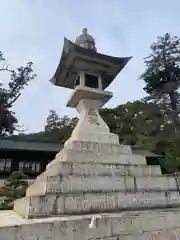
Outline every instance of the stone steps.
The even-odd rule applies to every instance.
[[[124,165],[120,164],[104,163],[94,163],[74,162],[76,163],[70,162],[57,162],[57,163],[47,169],[47,170],[37,177],[37,180],[45,180],[50,176],[62,175],[63,176],[73,175],[78,176],[128,176],[156,176],[161,175],[161,170],[160,166],[135,165],[127,165],[129,164]]]
[[[126,192],[147,191],[145,192],[152,191],[165,191],[169,189],[170,191],[177,190],[177,185],[176,181],[174,177],[156,176],[143,177],[123,176],[119,177],[107,176],[85,176],[87,177],[81,176],[58,176],[54,177],[50,177],[45,181],[36,181],[27,189],[26,196],[39,195],[43,195],[47,193],[72,193],[87,192],[91,192],[122,191]]]
[[[0,238],[3,240],[13,240],[17,239],[30,240],[41,240],[45,239],[62,240],[72,240],[70,239],[79,240],[119,240],[163,240],[178,240],[180,236],[180,230],[179,226],[180,218],[180,211],[176,208],[172,209],[161,209],[154,211],[150,210],[144,211],[121,211],[117,213],[107,213],[79,215],[60,216],[40,219],[39,218],[31,219],[25,219],[20,217],[13,211],[1,211],[0,214],[1,223],[0,232]],[[91,222],[93,217],[97,217],[96,228],[92,229],[88,228]]]
[[[132,154],[131,146],[127,145],[114,144],[110,143],[106,144],[104,143],[85,141],[72,141],[67,143],[65,143],[65,148],[68,149],[78,151],[85,153],[91,152],[94,153],[115,154]]]
[[[57,215],[72,214],[83,214],[92,213],[113,212],[117,212],[121,210],[153,209],[173,207],[180,207],[180,199],[179,192],[176,191],[172,192],[162,192],[140,193],[141,192],[133,193],[112,192],[98,193],[87,193],[65,194],[48,194],[41,196],[35,196],[27,197],[15,201],[14,209],[21,216],[29,218],[51,216]]]
[[[117,164],[142,165],[146,165],[146,159],[144,156],[135,154],[125,154],[113,153],[95,152],[81,151],[72,149],[68,149],[64,148],[62,151],[57,154],[54,160],[50,162],[47,166],[47,169],[58,162],[65,161],[72,162],[76,162],[95,163],[108,163]]]

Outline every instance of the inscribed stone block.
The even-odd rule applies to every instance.
[[[83,208],[87,209],[86,208],[85,205],[83,203],[83,194],[70,194],[72,195],[67,195],[65,198],[65,210],[67,213],[82,212]]]
[[[180,204],[180,193],[177,191],[173,192],[175,191],[172,192],[168,191],[167,194],[167,203],[171,205],[172,204]]]
[[[160,177],[152,176],[148,176],[144,177],[136,177],[136,186],[138,190],[146,190],[150,189],[157,190],[166,190],[170,189],[173,190],[177,189],[176,182],[174,178],[172,177],[168,177],[158,176]]]
[[[88,207],[93,210],[104,210],[115,209],[117,206],[116,198],[116,194],[104,193],[105,194],[101,193],[92,194],[86,193],[88,194],[85,194],[84,198],[87,203]]]

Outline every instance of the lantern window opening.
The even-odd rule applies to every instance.
[[[88,73],[85,73],[84,77],[85,81],[85,86],[88,87],[98,89],[99,87],[99,76],[97,75],[92,74]]]
[[[80,85],[80,77],[79,75],[75,81],[74,87],[76,88],[76,87]]]

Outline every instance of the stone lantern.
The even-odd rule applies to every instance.
[[[73,91],[66,106],[76,108],[80,116],[79,122],[75,128],[70,139],[66,142],[65,146],[70,142],[79,140],[84,141],[88,141],[104,143],[110,143],[118,144],[118,136],[109,132],[109,128],[100,116],[99,113],[99,109],[114,95],[110,92],[105,90],[112,82],[118,74],[125,66],[127,64],[131,57],[118,58],[98,53],[95,44],[94,38],[87,33],[87,29],[83,29],[82,35],[78,36],[74,44],[65,38],[61,59],[53,78],[50,80],[54,85],[71,89],[73,89]]]
[[[131,58],[117,58],[98,53],[95,44],[94,38],[87,33],[87,29],[84,29],[82,35],[77,38],[75,44],[65,39],[60,63],[51,81],[55,85],[72,89],[72,93],[66,106],[76,108],[80,115],[79,121],[72,134],[71,138],[65,143],[64,147],[46,167],[45,171],[39,175],[33,184],[28,187],[25,198],[15,200],[14,211],[0,211],[0,239],[48,240],[74,240],[78,239],[89,240],[115,240],[120,239],[124,240],[131,239],[137,240],[152,239],[180,239],[180,197],[179,193],[180,185],[180,178],[178,174],[172,175],[162,175],[160,166],[153,166],[147,165],[145,156],[132,153],[131,146],[119,144],[117,135],[110,133],[109,128],[99,115],[99,109],[112,97],[112,93],[105,90]]]

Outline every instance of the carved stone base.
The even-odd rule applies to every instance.
[[[100,192],[98,193],[105,192],[111,192],[117,191],[130,192],[134,192],[138,191],[143,192],[155,191],[153,192],[162,191],[176,191],[178,190],[176,181],[174,177],[169,177],[167,178],[163,176],[156,176],[158,177],[152,176],[141,177],[129,176],[90,176],[63,176],[47,177],[45,181],[39,180],[34,183],[27,189],[26,196],[43,195],[49,193],[57,193],[66,194],[71,193]]]
[[[101,163],[93,162],[89,163],[83,162],[69,162],[64,161],[66,162],[59,162],[53,170],[51,167],[52,165],[50,164],[46,171],[41,174],[37,177],[37,181],[45,181],[53,176],[69,176],[69,175],[86,177],[89,176],[134,176],[138,177],[143,176],[146,178],[148,176],[161,176],[161,170],[160,166],[138,165],[121,164],[105,163]]]
[[[66,142],[65,147],[65,149],[71,150],[78,151],[85,153],[92,152],[90,153],[107,154],[132,154],[131,146],[127,145],[123,145],[110,143],[102,143],[90,141],[83,141],[77,140],[79,141],[74,141]]]
[[[65,147],[47,167],[46,171],[37,178],[37,179],[27,190],[25,198],[15,201],[14,209],[20,215],[29,218],[41,217],[68,214],[85,214],[93,212],[97,213],[106,211],[111,212],[124,209],[136,209],[153,208],[175,206],[180,206],[179,187],[175,178],[161,175],[160,167],[154,166],[146,166],[146,162],[145,157],[130,153],[131,149],[127,146],[124,147],[116,144],[110,144],[77,141],[68,143]]]
[[[134,193],[126,192],[128,193],[118,192],[95,192],[64,194],[58,192],[54,194],[54,190],[52,193],[48,193],[44,195],[38,196],[32,196],[19,199],[15,201],[14,210],[20,215],[27,218],[33,218],[40,217],[61,215],[68,214],[77,214],[111,212],[115,212],[129,209],[129,210],[157,208],[180,207],[180,198],[178,192],[152,192],[144,193],[138,192]]]
[[[116,240],[120,239],[125,240],[180,240],[180,227],[178,227],[180,220],[180,210],[169,209],[165,210],[125,212],[121,211],[121,213],[107,213],[95,215],[70,216],[47,218],[25,219],[19,216],[14,211],[0,211],[0,238],[3,240],[15,240],[19,239],[28,240],[51,240],[49,239],[57,240],[61,239],[62,240],[77,239],[90,240]],[[89,227],[93,217],[96,217],[95,226],[92,230]]]
[[[144,156],[133,154],[115,154],[95,153],[78,151],[63,149],[56,157],[51,163],[47,165],[47,169],[48,169],[57,163],[57,164],[63,161],[72,162],[76,162],[95,163],[108,163],[117,164],[142,165],[146,165],[146,159]]]

